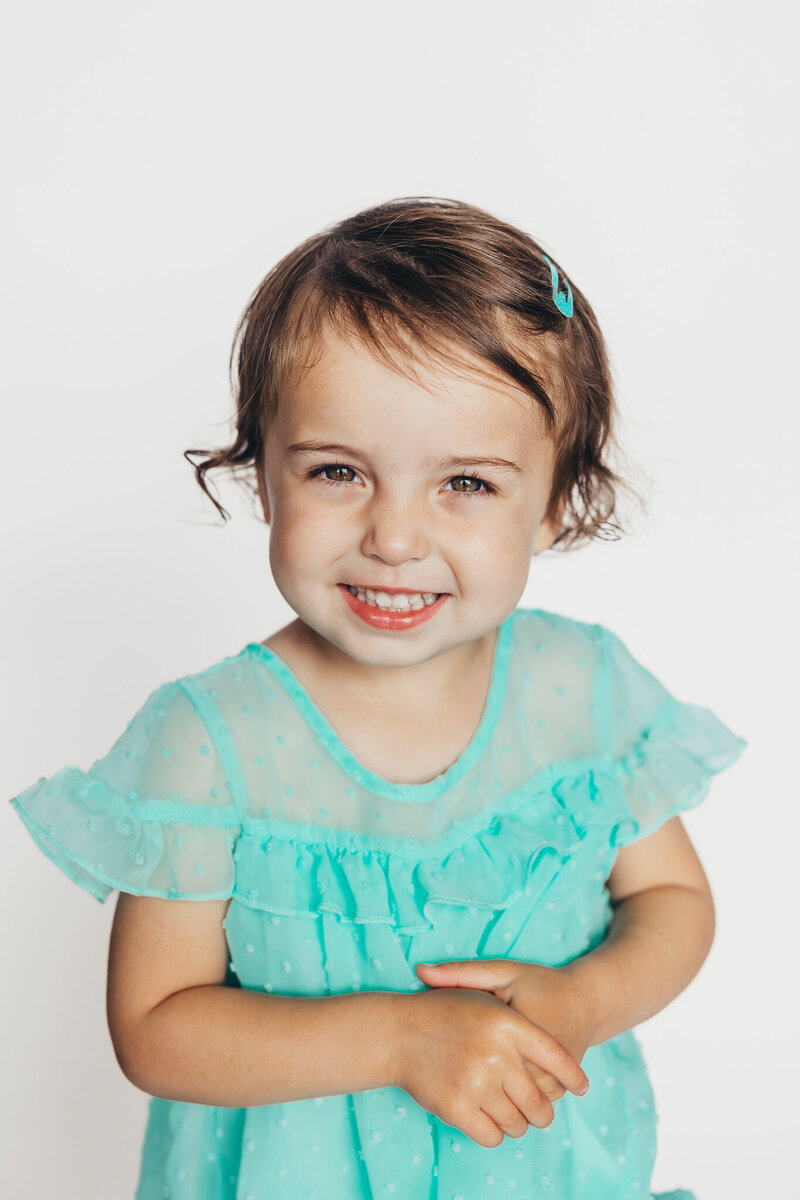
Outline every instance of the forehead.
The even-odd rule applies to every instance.
[[[284,428],[329,428],[338,424],[367,432],[371,429],[379,430],[384,442],[414,426],[423,427],[426,438],[434,439],[465,428],[479,439],[529,441],[546,440],[546,427],[540,408],[531,395],[486,362],[461,347],[444,347],[440,353],[409,345],[400,352],[388,346],[379,351],[358,338],[330,332],[306,350],[283,389],[278,413]]]

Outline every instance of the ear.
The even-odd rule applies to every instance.
[[[257,463],[255,467],[258,492],[265,522],[268,526],[270,522],[270,508],[265,479],[263,464]]]
[[[565,498],[559,504],[554,515],[547,514],[543,517],[535,534],[533,546],[533,554],[538,554],[550,548],[562,527],[566,503]]]

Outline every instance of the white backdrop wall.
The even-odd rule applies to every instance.
[[[712,884],[717,907],[717,940],[697,979],[665,1010],[638,1027],[661,1115],[654,1188],[692,1187],[701,1200],[788,1195],[797,1182],[789,1118],[798,1063],[793,1047],[797,788],[791,749],[796,740],[795,446],[799,437],[793,355],[798,196],[793,8],[781,3],[478,3],[473,0],[260,4],[241,0],[116,4],[43,0],[14,8],[2,53],[4,136],[2,339],[2,794],[9,798],[40,776],[102,756],[153,688],[262,639],[292,617],[268,573],[268,533],[244,495],[223,476],[216,485],[234,520],[223,529],[181,452],[227,441],[231,403],[226,366],[234,327],[248,296],[270,265],[302,239],[340,217],[394,196],[421,194],[467,199],[525,228],[551,250],[594,306],[609,343],[627,453],[650,480],[650,508],[622,542],[536,560],[522,603],[609,625],[679,698],[710,707],[751,745],[685,822]],[[115,900],[102,907],[44,859],[8,803],[0,810],[3,947],[0,1193],[11,1197],[95,1200],[133,1196],[147,1100],[118,1070],[105,1020],[106,949]]]

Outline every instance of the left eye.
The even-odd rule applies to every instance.
[[[462,476],[457,476],[452,478],[449,482],[456,482],[459,484],[468,483],[477,484],[478,488],[472,488],[466,489],[458,488],[452,489],[460,494],[470,496],[484,494],[480,489],[484,489],[486,495],[494,493],[495,489],[485,481],[478,477]]]

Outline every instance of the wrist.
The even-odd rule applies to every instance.
[[[404,1051],[410,1031],[410,1004],[416,993],[375,992],[378,999],[376,1029],[376,1040],[379,1047],[380,1073],[385,1082],[384,1086],[402,1087],[401,1077],[405,1056]]]
[[[598,998],[592,982],[592,974],[583,959],[578,958],[558,969],[567,985],[565,992],[573,1020],[584,1030],[587,1046],[595,1045],[600,1039],[600,1026],[601,1016],[598,1006]]]

